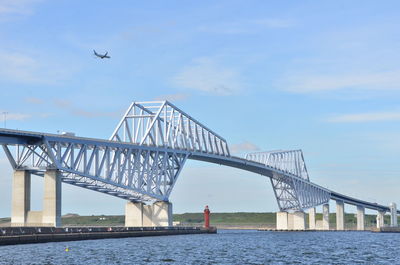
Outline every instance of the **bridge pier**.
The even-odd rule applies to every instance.
[[[394,202],[390,204],[391,220],[391,227],[396,227],[398,226],[397,219],[397,207],[396,202],[395,204]]]
[[[322,229],[324,230],[328,230],[330,229],[329,222],[329,204],[324,204],[323,206]]]
[[[378,211],[378,213],[376,219],[377,228],[385,227],[384,226],[384,218],[385,212],[381,211]]]
[[[357,206],[357,230],[363,231],[364,229],[365,231],[365,208],[362,206]]]
[[[128,227],[143,227],[143,211],[144,203],[140,202],[133,202],[129,201],[126,203],[125,210],[125,226]]]
[[[310,208],[309,211],[309,229],[311,230],[315,230],[316,228],[316,208],[314,207],[315,208]]]
[[[43,211],[30,211],[31,189],[31,175],[29,171],[25,170],[15,170],[13,178],[12,206],[11,226],[52,226],[56,227],[61,226],[61,176],[59,170],[47,170],[44,175],[44,186]]]
[[[23,170],[15,170],[13,176],[12,200],[11,226],[25,226],[27,222],[28,217],[27,217],[30,210],[30,204],[31,182],[31,175],[29,171]]]
[[[288,212],[277,212],[276,215],[276,229],[279,230],[288,230]]]
[[[336,201],[336,229],[339,230],[344,230],[344,203],[345,202],[337,200],[339,201]]]
[[[54,226],[56,227],[61,226],[61,176],[60,171],[56,170],[47,170],[44,175],[44,196],[42,216],[42,226]]]
[[[292,213],[289,213],[288,218],[289,216],[288,224],[289,222],[289,229],[296,230],[305,230],[306,225],[305,218],[305,213],[301,211],[296,211]]]
[[[141,202],[127,202],[125,209],[125,227],[142,227],[165,226],[172,226],[173,217],[172,214],[172,204],[168,202],[159,201],[150,205],[146,205]]]
[[[160,201],[153,203],[152,211],[153,209],[152,216],[152,220],[153,226],[172,226],[173,219],[172,210],[172,203],[168,202]]]
[[[292,213],[284,212],[277,212],[276,215],[277,220],[276,225],[276,229],[279,230],[305,230],[306,226],[305,219],[305,213],[301,211],[296,211]]]

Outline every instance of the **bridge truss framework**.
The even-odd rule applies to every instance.
[[[42,177],[47,169],[55,169],[60,170],[63,182],[115,196],[134,202],[168,201],[172,190],[187,159],[195,159],[239,168],[264,175],[270,178],[280,211],[302,211],[326,203],[332,198],[382,211],[389,211],[388,207],[355,199],[326,189],[310,181],[303,155],[302,150],[262,152],[249,154],[243,159],[231,155],[226,140],[169,102],[135,102],[130,105],[109,140],[105,140],[63,135],[0,129],[0,142],[14,170],[27,170]]]

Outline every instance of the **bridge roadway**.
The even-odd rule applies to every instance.
[[[278,176],[288,176],[301,182],[305,182],[312,187],[328,193],[330,199],[343,202],[351,205],[360,206],[377,211],[390,212],[390,208],[387,206],[350,197],[328,189],[282,170],[267,166],[264,164],[238,157],[232,156],[225,156],[215,155],[203,152],[189,152],[185,150],[173,149],[175,153],[186,155],[188,159],[196,160],[218,164],[233,167],[266,176],[272,179]],[[140,145],[130,143],[118,142],[108,140],[91,138],[74,136],[17,130],[4,129],[0,129],[0,143],[5,147],[11,145],[36,145],[44,142],[44,140],[49,141],[66,141],[78,144],[84,144],[90,147],[91,145],[108,147],[127,147],[142,150],[172,151],[170,148],[166,148]],[[6,154],[11,161],[13,160],[10,153],[5,148]],[[63,178],[63,182],[74,184]],[[84,188],[93,189],[89,186]],[[396,212],[400,214],[400,209]],[[15,165],[13,165],[16,170]]]

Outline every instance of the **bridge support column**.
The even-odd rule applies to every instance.
[[[129,227],[143,227],[166,226],[173,226],[172,204],[169,202],[158,201],[151,205],[146,205],[140,202],[127,202],[125,209],[125,226]]]
[[[315,230],[316,228],[316,208],[314,207],[315,208],[310,208],[309,211],[309,229],[311,230]]]
[[[288,212],[277,212],[276,215],[276,229],[279,230],[288,230],[289,226],[288,225]]]
[[[153,223],[153,205],[143,205],[143,213],[142,211],[143,225],[145,227],[150,227],[154,226]]]
[[[61,175],[59,171],[51,169],[46,171],[44,175],[44,196],[42,218],[42,225],[47,226],[54,226],[56,227],[61,226]]]
[[[397,207],[396,203],[392,203],[390,204],[391,218],[391,227],[396,227],[398,226],[397,219]]]
[[[342,201],[336,201],[336,229],[339,230],[344,230],[344,202]]]
[[[377,227],[378,228],[384,227],[384,218],[385,212],[381,211],[379,211],[377,215],[376,221]]]
[[[304,212],[298,211],[291,213],[288,214],[288,228],[292,230],[305,230],[305,216]]]
[[[357,230],[363,231],[364,229],[365,231],[365,208],[362,206],[357,206]]]
[[[30,210],[30,204],[31,182],[31,176],[29,171],[23,170],[15,170],[13,177],[12,200],[12,209],[11,222],[11,226],[25,226],[27,222],[27,217]]]
[[[143,210],[144,204],[141,202],[132,202],[128,201],[126,204],[125,209],[125,226],[128,227],[143,227]]]
[[[329,204],[324,204],[323,207],[323,212],[322,229],[324,230],[328,230],[330,229],[329,222]]]
[[[172,209],[172,205],[170,202],[158,201],[153,204],[152,220],[153,226],[172,226],[173,220]]]

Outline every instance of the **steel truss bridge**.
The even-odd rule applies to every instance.
[[[327,203],[330,199],[343,201],[345,203],[385,212],[390,211],[389,207],[343,195],[316,184],[310,181],[302,151],[298,150],[261,152],[247,154],[245,158],[236,157],[231,154],[226,140],[168,101],[156,102],[133,102],[125,113],[112,135],[108,140],[79,137],[69,134],[53,134],[5,129],[0,129],[0,142],[14,170],[27,170],[36,175],[43,176],[47,169],[56,169],[61,172],[62,182],[107,194],[135,202],[168,201],[172,190],[187,159],[198,160],[238,168],[266,176],[270,179],[280,211],[301,211]]]

